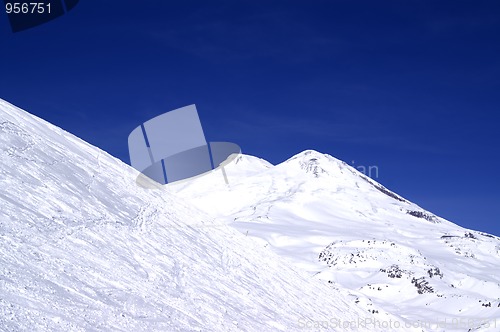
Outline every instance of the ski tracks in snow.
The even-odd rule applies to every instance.
[[[151,203],[147,203],[143,206],[141,206],[132,222],[135,228],[140,230],[142,232],[148,232],[151,228],[153,222],[158,219],[159,213],[158,209],[154,207]]]

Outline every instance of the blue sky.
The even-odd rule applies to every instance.
[[[137,125],[166,111],[196,103],[208,141],[234,141],[247,153],[278,163],[305,149],[316,149],[358,166],[378,166],[379,182],[423,207],[460,225],[500,235],[500,219],[497,207],[500,200],[498,171],[500,167],[500,3],[495,1],[295,1],[291,0],[241,1],[81,1],[71,12],[49,23],[15,34],[11,32],[6,15],[0,15],[0,97],[71,132],[128,163],[127,136]]]

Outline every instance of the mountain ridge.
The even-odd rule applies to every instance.
[[[306,150],[277,165],[241,177],[233,164],[225,168],[230,185],[223,185],[217,172],[178,187],[174,183],[168,188],[215,217],[221,223],[227,223],[279,254],[289,264],[303,269],[315,278],[323,280],[333,287],[345,287],[357,296],[353,302],[366,307],[373,304],[410,321],[426,323],[431,330],[460,331],[465,327],[450,323],[468,319],[471,330],[494,331],[500,324],[496,319],[500,316],[500,240],[486,233],[463,228],[422,208],[388,189],[341,160],[312,150]],[[440,320],[447,320],[443,326]]]

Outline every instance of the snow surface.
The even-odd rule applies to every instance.
[[[185,183],[173,184],[168,187],[169,191],[181,196],[214,217],[218,223],[231,225],[263,247],[270,248],[282,257],[282,261],[292,266],[298,267],[335,288],[352,290],[352,302],[373,312],[371,305],[403,318],[408,324],[438,331],[500,331],[500,239],[491,235],[463,228],[433,214],[399,196],[340,160],[314,151],[305,151],[276,166],[254,157],[242,155],[232,164],[225,168],[230,185],[225,184],[219,172]]]
[[[88,143],[0,99],[0,331],[281,331],[310,330],[400,330],[406,321],[384,311],[382,307],[371,303],[355,304],[356,294],[343,287],[340,279],[335,287],[307,273],[316,264],[315,270],[336,274],[313,256],[336,238],[325,231],[338,229],[347,219],[337,219],[338,227],[330,228],[328,220],[313,223],[325,226],[315,235],[310,227],[299,223],[328,215],[323,209],[331,210],[327,203],[315,210],[305,191],[300,194],[300,184],[289,178],[288,167],[283,168],[283,175],[278,176],[278,169],[266,162],[249,157],[240,158],[231,169],[231,175],[243,181],[239,186],[206,188],[206,201],[196,194],[195,183],[185,183],[184,193],[191,192],[185,200],[167,186],[157,190],[149,190],[137,185],[137,171]],[[477,278],[465,276],[469,270],[483,269],[481,264],[469,265],[462,275],[454,275],[453,282],[459,287],[470,289],[472,296],[482,287]],[[291,263],[299,245],[304,252],[296,258],[309,262],[311,268],[304,270]],[[496,276],[491,272],[483,298],[495,292]],[[201,183],[220,182],[222,175],[214,173],[198,179]],[[299,194],[305,199],[294,211],[286,212],[291,202],[298,202]],[[342,210],[348,218],[353,212],[347,204]],[[466,311],[484,312],[473,303]],[[272,244],[270,248],[255,240],[256,236]],[[468,259],[459,256],[456,261],[466,263]],[[374,227],[373,231],[383,231],[385,227]],[[311,251],[309,243],[315,243],[315,252]],[[194,201],[206,212],[195,208]],[[441,241],[452,255],[454,251]],[[482,243],[488,248],[492,240]],[[282,191],[291,183],[290,191]],[[395,208],[386,213],[397,214]],[[490,259],[492,269],[496,258]],[[276,206],[276,213],[268,210]],[[395,223],[391,231],[397,232]],[[297,246],[290,239],[297,239]]]

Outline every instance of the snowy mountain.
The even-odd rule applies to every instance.
[[[367,322],[381,321],[404,324],[403,320],[374,305],[377,315],[353,302],[351,292],[342,288],[333,288],[289,263],[276,253],[214,217],[200,210],[165,187],[159,190],[144,189],[136,184],[138,172],[110,155],[66,132],[0,99],[0,331],[270,331],[317,330],[348,324],[355,330],[374,330]],[[269,164],[253,161],[248,169],[241,168],[242,173],[259,175]],[[236,175],[244,161],[231,169]],[[254,187],[255,196],[260,192],[258,187]],[[398,330],[393,326],[387,330]]]
[[[497,331],[500,324],[500,239],[491,235],[462,228],[415,205],[335,158],[312,151],[306,151],[276,166],[255,157],[241,155],[224,168],[230,185],[225,183],[221,170],[193,179],[151,189],[137,184],[138,172],[105,152],[50,124],[0,99],[0,331],[303,331],[335,330],[386,331]]]
[[[500,239],[492,235],[462,228],[427,211],[391,191],[340,160],[314,151],[305,151],[276,166],[251,156],[241,156],[225,170],[230,183],[227,187],[218,172],[189,182],[170,185],[169,191],[185,198],[215,218],[217,223],[231,225],[263,247],[272,248],[288,265],[300,268],[336,289],[346,288],[356,295],[351,302],[374,312],[369,305],[381,308],[417,326],[436,331],[498,331],[500,327]]]

